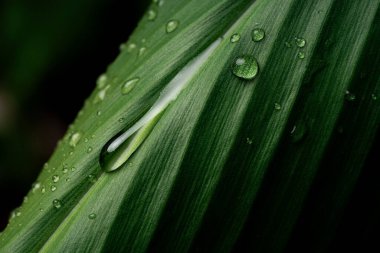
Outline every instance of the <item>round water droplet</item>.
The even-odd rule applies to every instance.
[[[355,94],[354,94],[347,90],[345,93],[345,99],[350,102],[353,102],[356,98]]]
[[[59,181],[59,179],[60,179],[58,175],[53,175],[52,177],[52,181],[55,183]]]
[[[76,132],[72,134],[69,141],[69,145],[72,147],[76,147],[80,140],[82,136],[83,135],[79,132]]]
[[[107,83],[107,79],[108,79],[106,74],[103,74],[99,76],[96,82],[97,83],[97,87],[100,89],[104,88]]]
[[[89,174],[91,175],[87,175],[89,176],[87,177],[90,183],[95,183],[97,180],[96,176],[93,174]]]
[[[304,59],[305,57],[305,53],[301,51],[297,53],[297,57],[300,59]]]
[[[274,106],[275,110],[281,110],[282,107],[281,106],[279,103],[275,103]]]
[[[147,48],[146,47],[142,47],[139,49],[138,56],[141,56],[146,52]]]
[[[102,111],[101,113],[101,111],[97,111],[96,115],[99,116],[101,116]]]
[[[295,43],[297,47],[302,48],[306,45],[306,40],[302,38],[298,37],[295,37]]]
[[[375,94],[371,94],[372,101],[373,100],[377,100],[377,95]]]
[[[136,44],[132,43],[131,43],[127,46],[127,50],[128,52],[132,52],[137,46]]]
[[[179,21],[175,20],[171,20],[167,23],[166,28],[166,32],[169,33],[174,32],[177,28],[179,24]]]
[[[129,93],[135,86],[139,81],[141,79],[137,78],[132,78],[134,79],[131,79],[127,81],[122,85],[121,89],[121,93],[124,95]]]
[[[91,153],[93,149],[92,147],[88,147],[87,149],[87,153]]]
[[[157,16],[157,12],[155,10],[151,9],[149,10],[148,10],[147,14],[147,18],[149,21],[153,21],[155,20]]]
[[[96,218],[96,214],[94,213],[90,213],[92,214],[89,214],[88,218],[93,220],[94,219]]]
[[[265,31],[263,29],[259,28],[254,28],[256,29],[253,29],[251,34],[252,38],[253,41],[256,42],[262,41],[265,37]]]
[[[60,209],[62,206],[62,202],[58,199],[54,199],[52,203],[55,209]]]
[[[231,44],[232,43],[235,43],[239,41],[241,37],[240,34],[236,33],[232,35],[230,39]]]
[[[50,188],[52,192],[56,191],[57,187],[54,185],[53,184]]]
[[[302,140],[306,134],[307,130],[306,124],[304,122],[300,121],[298,121],[293,127],[290,133],[292,143],[296,143]]]
[[[255,78],[258,73],[259,69],[259,67],[257,61],[253,56],[249,55],[242,55],[237,58],[234,62],[232,66],[232,70],[233,74],[241,78],[249,80]]]

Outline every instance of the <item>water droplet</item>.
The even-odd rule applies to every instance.
[[[153,4],[154,2],[157,6],[161,7],[164,3],[164,0],[153,0]]]
[[[69,145],[72,147],[76,147],[80,140],[82,136],[83,135],[79,132],[76,132],[72,134],[69,141]]]
[[[145,47],[141,47],[139,50],[138,56],[142,56],[146,51],[148,49]]]
[[[257,61],[253,56],[249,55],[242,55],[237,58],[234,63],[232,67],[232,70],[233,74],[241,78],[250,80],[251,79],[255,78],[259,70],[259,67]]]
[[[93,150],[93,148],[92,147],[88,147],[87,152],[87,153],[91,153]]]
[[[68,170],[67,168],[63,168],[62,170],[63,174],[65,174],[69,171]]]
[[[147,18],[149,21],[153,21],[155,20],[157,16],[157,12],[155,10],[151,9],[149,10],[148,10],[147,14]]]
[[[253,140],[252,139],[247,137],[246,140],[247,144],[251,145],[253,142]]]
[[[25,196],[23,200],[24,203],[27,203],[28,201],[28,196]]]
[[[70,181],[70,178],[66,178],[65,181],[68,182]]]
[[[304,137],[306,133],[307,129],[306,124],[302,121],[298,121],[293,127],[290,133],[292,143],[296,143],[302,140]]]
[[[136,44],[132,43],[131,43],[127,46],[127,50],[128,52],[132,52],[137,46]]]
[[[297,53],[297,57],[300,59],[304,59],[305,57],[305,53],[301,51]]]
[[[167,23],[166,28],[166,32],[169,33],[170,33],[176,30],[179,24],[179,21],[175,20],[171,20]]]
[[[42,186],[41,191],[42,195],[43,194],[47,191],[46,190],[45,186]]]
[[[356,98],[355,94],[351,93],[349,90],[346,90],[345,95],[345,99],[350,102],[353,102]]]
[[[94,219],[96,218],[96,214],[94,213],[92,213],[88,215],[88,218],[93,220]]]
[[[256,29],[253,29],[251,34],[252,38],[253,41],[256,42],[262,41],[265,37],[265,31],[263,29],[259,28],[254,28]]]
[[[302,48],[306,45],[306,40],[302,38],[298,37],[295,37],[295,43],[297,47]]]
[[[87,177],[89,182],[91,183],[95,183],[97,180],[96,176],[93,174],[89,174],[91,175],[87,175],[89,176]]]
[[[125,49],[126,45],[125,43],[121,43],[119,46],[119,50],[122,51]]]
[[[53,175],[52,177],[52,181],[55,183],[59,181],[59,179],[60,179],[58,175]]]
[[[373,100],[377,100],[377,95],[375,94],[371,94],[372,101]]]
[[[125,119],[123,118],[119,118],[118,121],[119,123],[123,123]]]
[[[70,156],[74,154],[73,150],[72,152],[71,150],[69,153]]]
[[[101,116],[102,112],[101,111],[97,111],[96,115],[99,116]]]
[[[275,110],[281,110],[282,107],[281,106],[279,103],[275,103],[274,106]]]
[[[54,185],[53,184],[50,188],[52,192],[56,191],[57,187]]]
[[[241,37],[240,34],[236,33],[232,35],[230,39],[231,44],[232,43],[235,43],[239,41]]]
[[[96,82],[97,83],[97,87],[100,89],[104,88],[107,83],[107,79],[108,79],[106,74],[103,74],[99,76]]]
[[[42,212],[45,210],[42,208],[40,208],[39,211]]]
[[[135,86],[139,81],[141,79],[137,78],[133,78],[133,79],[128,80],[122,85],[121,89],[121,93],[124,95],[129,93]]]
[[[35,182],[32,186],[32,191],[33,193],[38,190],[41,186],[41,183],[37,182]]]
[[[108,89],[112,86],[108,85],[105,87],[97,93],[93,101],[94,104],[96,104],[104,100]]]
[[[89,141],[88,138],[85,138],[84,141],[86,143]]]
[[[58,199],[54,199],[52,203],[55,209],[60,209],[62,206],[62,202]]]
[[[22,212],[20,211],[18,211],[15,213],[16,217],[20,217],[22,214]]]
[[[291,48],[291,43],[290,43],[286,41],[285,44],[285,45],[287,48]]]
[[[74,167],[72,167],[71,170],[73,172],[77,169]]]

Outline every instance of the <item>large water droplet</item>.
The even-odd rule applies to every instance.
[[[240,34],[236,33],[232,35],[230,39],[231,44],[232,43],[235,43],[239,41],[241,37]]]
[[[307,130],[306,124],[302,121],[298,121],[293,127],[290,133],[292,143],[296,143],[302,140],[306,134]]]
[[[83,135],[79,132],[76,132],[72,134],[69,141],[69,145],[72,147],[76,147],[80,140],[82,136]]]
[[[179,24],[179,21],[177,20],[171,20],[167,23],[166,28],[166,32],[169,33],[170,33],[176,30]]]
[[[153,21],[155,20],[157,16],[157,12],[155,10],[151,9],[149,10],[148,10],[147,14],[147,18],[149,21]]]
[[[132,78],[134,79],[131,79],[127,81],[123,84],[121,88],[121,92],[123,95],[127,94],[132,90],[133,90],[135,86],[139,81],[141,79],[137,78]]]
[[[253,29],[251,34],[252,38],[252,39],[254,42],[258,42],[264,39],[265,37],[265,31],[263,29],[259,28],[254,28],[256,29]]]
[[[105,87],[107,83],[107,79],[108,79],[106,74],[103,74],[99,76],[96,83],[97,83],[97,87],[100,89],[104,88]]]
[[[233,74],[241,78],[249,80],[255,78],[258,73],[259,69],[259,67],[257,61],[253,56],[249,55],[242,55],[237,58],[234,62],[232,66],[232,70]]]
[[[62,202],[58,199],[54,199],[52,203],[55,209],[60,209],[62,206]]]
[[[306,40],[302,38],[298,37],[295,37],[295,42],[297,46],[297,47],[302,48],[306,45]]]

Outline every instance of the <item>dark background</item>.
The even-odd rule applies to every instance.
[[[148,0],[123,1],[119,0],[61,0],[56,1],[38,0],[34,1],[22,0],[1,0],[0,5],[0,190],[1,194],[0,217],[0,232],[6,226],[10,211],[20,205],[31,185],[36,178],[44,162],[48,160],[57,142],[61,138],[83,104],[84,100],[95,86],[95,80],[118,55],[120,43],[125,42],[149,4]]]

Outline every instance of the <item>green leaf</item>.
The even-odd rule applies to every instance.
[[[316,235],[307,239],[312,250],[319,252],[327,248],[369,151],[380,124],[380,104],[376,97],[380,95],[378,67],[380,63],[379,44],[379,0],[339,1],[335,0],[307,1],[285,0],[280,3],[273,0],[241,1],[167,1],[161,6],[153,3],[150,9],[158,12],[155,20],[145,16],[115,62],[110,66],[52,157],[28,196],[28,201],[19,209],[20,215],[12,219],[0,239],[0,252],[185,252],[189,251],[224,252],[246,248],[253,252],[282,252],[290,241],[297,239],[300,217],[308,217],[307,226]],[[197,62],[196,70],[185,79],[185,87],[174,101],[162,110],[160,116],[145,127],[120,153],[122,167],[106,174],[99,166],[99,157],[104,145],[117,134],[131,127],[148,112],[166,86],[193,59],[221,36],[221,41],[204,61]],[[251,80],[241,79],[233,73],[232,67],[238,56],[249,55],[257,60],[259,68],[257,76]],[[122,85],[136,78],[140,79],[128,94],[121,94]],[[265,35],[262,40],[251,41],[254,28],[264,29]],[[311,201],[315,187],[323,188],[315,203]],[[167,33],[167,23],[176,20],[179,26]],[[328,204],[329,212],[320,214],[318,207]],[[240,40],[232,43],[229,38],[238,32]],[[58,182],[53,181],[54,174],[60,177]],[[324,185],[320,180],[330,176]],[[314,206],[316,212],[305,212]]]

